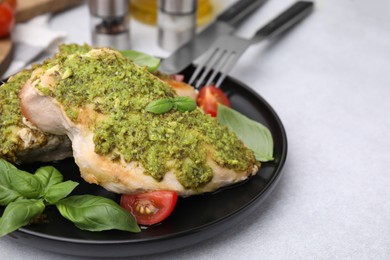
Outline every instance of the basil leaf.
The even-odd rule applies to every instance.
[[[45,206],[42,200],[27,199],[24,199],[9,203],[6,207],[4,212],[0,220],[0,236],[3,236],[14,231],[23,226],[27,224],[34,218],[41,214],[44,210]]]
[[[156,58],[153,56],[140,52],[133,50],[123,50],[118,52],[122,53],[121,54],[131,60],[135,63],[140,66],[146,66],[149,72],[153,72],[157,70],[160,64],[160,59]]]
[[[71,181],[65,181],[67,182],[63,182],[55,184],[50,186],[45,193],[44,198],[49,203],[53,204],[66,197],[79,185],[79,183]]]
[[[147,110],[145,111],[151,112],[156,114],[160,114],[165,113],[172,109],[173,107],[173,102],[169,99],[158,99],[148,104],[145,109]]]
[[[11,179],[11,184],[14,190],[18,192],[22,195],[27,198],[35,199],[39,198],[42,193],[42,187],[41,183],[34,175],[24,171],[20,170],[14,172],[12,178],[10,175]]]
[[[74,223],[80,229],[91,231],[98,231],[115,229],[133,232],[140,232],[140,229],[132,215],[113,201],[104,197],[89,195],[76,195],[60,200],[56,205],[61,215]]]
[[[13,165],[2,159],[0,159],[0,204],[1,206],[5,206],[19,198],[23,197],[22,195],[13,188],[11,179],[15,172],[19,170]]]
[[[173,100],[174,105],[180,112],[191,111],[195,109],[196,109],[197,105],[196,102],[192,98],[184,96],[176,96]]]
[[[272,136],[268,128],[261,124],[257,122],[252,120],[236,111],[227,107],[223,105],[219,104],[217,114],[217,119],[219,120],[220,124],[228,126],[244,143],[248,148],[252,149],[257,160],[264,162],[268,161],[273,160],[273,141]]]
[[[34,176],[41,182],[43,193],[42,195],[44,195],[50,187],[63,181],[63,177],[61,173],[55,168],[51,166],[43,166],[45,167],[41,167],[35,172]]]
[[[42,191],[42,186],[39,180],[35,178],[32,174],[18,169],[11,164],[3,160],[1,160],[0,164],[0,168],[2,171],[3,178],[0,182],[4,185],[6,185],[2,187],[13,190],[14,195],[16,195],[14,192],[18,193],[24,197],[29,198],[39,198]]]

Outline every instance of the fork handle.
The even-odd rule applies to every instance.
[[[298,1],[270,22],[265,25],[265,26],[258,30],[254,36],[255,38],[260,39],[267,37],[271,37],[276,35],[290,28],[311,13],[314,5],[313,2],[307,1]]]

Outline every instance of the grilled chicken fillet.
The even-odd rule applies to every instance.
[[[0,86],[0,157],[14,163],[24,163],[36,161],[50,161],[63,159],[72,156],[71,144],[67,136],[61,136],[45,133],[40,130],[25,118],[21,112],[18,94],[24,84],[31,75],[31,71],[25,70],[10,78],[7,82]]]
[[[21,112],[20,103],[18,95],[22,87],[31,76],[32,69],[24,70],[10,77],[5,83],[0,86],[0,157],[14,163],[27,163],[39,161],[43,162],[60,160],[72,156],[72,151],[70,139],[65,135],[55,135],[43,132],[23,116]],[[51,59],[49,59],[42,64],[44,64],[71,54],[78,53],[84,53],[89,51],[91,47],[87,45],[68,44],[60,46],[59,52]],[[42,65],[33,65],[34,68],[40,67]]]
[[[43,162],[60,160],[72,156],[71,142],[66,135],[54,135],[43,132],[25,118],[21,112],[18,94],[24,84],[31,76],[33,70],[24,70],[9,78],[9,80],[0,86],[0,141],[2,145],[0,147],[0,157],[14,163],[27,163],[39,161]],[[60,52],[52,59],[57,59],[69,55],[77,53],[87,53],[92,47],[85,45],[67,44],[60,46]],[[187,96],[194,98],[196,94],[193,88],[183,82],[179,82],[172,80],[168,82],[178,95]],[[41,65],[34,65],[35,69]],[[164,75],[165,78],[170,78]]]
[[[242,181],[257,172],[259,165],[251,151],[228,129],[219,125],[216,119],[205,114],[199,109],[184,113],[174,109],[162,114],[156,114],[145,111],[145,107],[153,101],[173,98],[177,95],[169,85],[113,50],[104,48],[94,49],[82,54],[72,54],[36,69],[21,91],[20,95],[22,114],[42,131],[58,135],[67,135],[72,143],[73,155],[83,178],[88,182],[100,185],[110,191],[123,194],[129,194],[157,190],[168,190],[175,191],[180,195],[185,196],[213,191],[221,187]]]

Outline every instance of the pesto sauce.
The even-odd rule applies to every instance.
[[[13,130],[18,127],[25,127],[22,121],[19,97],[18,96],[20,90],[23,84],[27,81],[31,74],[30,71],[25,70],[10,78],[7,82],[0,86],[0,140],[1,144],[0,149],[0,157],[5,158],[11,161],[16,161],[16,154],[18,147],[18,138],[13,134]]]
[[[24,70],[9,78],[7,82],[0,86],[0,144],[1,142],[0,151],[0,158],[4,158],[11,162],[17,162],[17,153],[29,148],[23,146],[22,141],[18,136],[17,131],[23,128],[28,128],[22,121],[22,114],[20,106],[20,101],[18,96],[21,89],[24,84],[31,76],[32,70],[44,66],[46,67],[54,62],[59,58],[64,59],[66,55],[74,53],[86,53],[92,48],[86,44],[82,46],[74,44],[69,45],[62,45],[58,54],[52,59],[48,59],[41,65],[33,65],[31,70]],[[37,129],[30,129],[30,132],[36,137],[34,142],[40,142],[42,145],[46,143],[50,134],[46,134]]]
[[[91,46],[90,46],[86,44],[82,45],[76,44],[63,44],[59,46],[59,52],[55,55],[55,59],[64,58],[66,58],[67,55],[76,54],[76,53],[81,54],[89,52],[92,49]]]
[[[225,127],[219,125],[216,119],[205,114],[199,109],[188,112],[181,112],[174,110],[158,115],[146,111],[145,107],[152,101],[163,98],[171,98],[176,95],[170,86],[142,68],[137,66],[117,52],[103,48],[100,52],[95,50],[83,55],[72,55],[57,59],[55,63],[48,64],[48,68],[59,64],[59,70],[58,80],[54,89],[39,89],[46,94],[55,97],[66,109],[67,116],[76,124],[79,119],[79,111],[87,106],[92,107],[97,114],[107,115],[102,119],[98,119],[89,126],[94,133],[93,139],[96,153],[107,156],[113,160],[138,161],[153,178],[159,181],[164,178],[164,174],[170,170],[174,170],[180,183],[186,188],[197,189],[210,182],[213,176],[212,169],[205,163],[208,156],[212,157],[219,165],[238,171],[246,171],[255,161],[253,152],[246,148],[236,135]]]

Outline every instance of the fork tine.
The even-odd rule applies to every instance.
[[[220,87],[221,84],[234,65],[235,65],[240,56],[239,54],[238,56],[236,52],[232,52],[230,56],[229,56],[227,61],[224,65],[221,71],[221,73],[222,73],[218,79],[218,80],[215,84],[216,87]]]
[[[210,49],[210,51],[206,52],[205,56],[206,54],[207,59],[202,60],[200,64],[199,64],[188,82],[189,85],[193,85],[193,84],[195,80],[203,69],[204,69],[205,65],[209,63],[213,58],[217,50],[218,49]]]
[[[204,57],[199,64],[192,75],[188,83],[193,86],[197,89],[203,85],[208,85],[213,84],[218,88],[229,72],[233,67],[238,59],[244,51],[250,44],[250,41],[233,35],[228,35],[217,40],[212,46],[204,55]]]
[[[201,76],[196,83],[194,87],[198,89],[201,86],[207,76],[213,67],[214,67],[219,63],[221,59],[224,55],[226,51],[227,50],[221,50],[220,48],[216,48],[214,57],[216,57],[213,60],[206,64],[206,67]]]
[[[223,57],[222,56],[219,62],[215,67],[212,74],[209,78],[205,85],[206,86],[207,86],[213,83],[217,75],[223,67],[226,61],[227,61],[231,54],[226,52],[229,52],[225,49]]]
[[[201,71],[204,66],[204,64],[199,64],[194,72],[191,77],[189,81],[188,82],[189,85],[193,85],[194,80],[196,79],[198,75]]]

